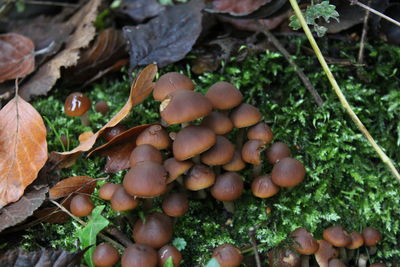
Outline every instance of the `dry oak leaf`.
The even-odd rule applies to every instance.
[[[70,159],[75,159],[81,152],[85,152],[91,149],[95,143],[97,139],[104,130],[108,128],[113,127],[119,123],[123,119],[128,115],[131,109],[145,100],[149,96],[152,91],[154,87],[153,80],[157,72],[157,65],[153,64],[150,64],[141,71],[138,75],[134,83],[132,84],[128,101],[125,104],[117,114],[105,125],[98,131],[82,143],[77,147],[70,151],[66,152],[54,152],[52,156],[53,158],[53,162],[64,167],[72,166],[73,162],[74,161]],[[62,164],[68,161],[68,164]]]
[[[29,100],[32,95],[45,95],[54,85],[61,75],[59,70],[63,67],[66,68],[77,64],[79,57],[80,49],[87,47],[95,35],[95,28],[93,24],[96,18],[98,12],[97,11],[102,1],[100,0],[91,0],[84,6],[72,17],[68,23],[72,25],[76,25],[76,28],[74,32],[67,41],[64,49],[53,58],[42,66],[39,69],[21,88],[20,94],[24,99]]]
[[[18,200],[23,194],[26,187],[36,179],[39,171],[44,165],[48,157],[47,151],[46,130],[43,120],[39,113],[27,102],[17,95],[0,110],[0,208],[10,203]]]
[[[14,79],[19,77],[23,77],[29,74],[33,71],[35,66],[34,53],[34,45],[31,39],[19,34],[13,33],[9,33],[7,34],[0,34],[0,83],[6,80]]]
[[[76,192],[82,193],[89,194],[93,193],[94,189],[95,189],[97,180],[92,178],[88,176],[73,176],[62,180],[49,190],[49,197],[52,199],[57,199],[63,197],[65,197],[73,193],[78,193]]]

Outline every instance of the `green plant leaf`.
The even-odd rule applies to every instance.
[[[218,262],[215,258],[211,258],[211,260],[207,263],[205,267],[220,267],[220,264]]]
[[[184,250],[187,244],[188,243],[184,240],[186,239],[181,238],[177,237],[179,238],[175,238],[172,242],[173,246],[177,248],[180,251]]]
[[[174,267],[172,256],[170,256],[167,260],[163,266],[164,267]]]
[[[109,222],[106,218],[101,215],[101,213],[105,207],[105,205],[100,205],[95,208],[92,212],[92,217],[84,228],[78,230],[77,235],[81,243],[81,248],[83,249],[89,246],[92,246],[96,244],[96,238],[97,234],[109,224]],[[94,267],[92,260],[92,255],[94,251],[95,247],[91,247],[84,255],[84,259],[89,266]]]

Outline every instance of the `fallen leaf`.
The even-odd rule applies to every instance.
[[[62,211],[58,208],[52,208],[48,207],[50,208],[45,208],[36,210],[32,215],[43,222],[52,223],[57,223],[59,224],[67,222],[71,217],[66,213]]]
[[[80,143],[84,142],[88,139],[93,135],[93,132],[89,131],[88,132],[84,132],[79,135],[78,139]]]
[[[6,34],[0,34],[0,83],[6,80],[14,79],[19,77],[23,77],[29,74],[33,71],[35,66],[34,53],[34,45],[31,39],[19,34],[11,33]]]
[[[0,110],[0,208],[9,203],[17,201],[23,195],[25,188],[35,180],[39,171],[44,165],[48,157],[47,153],[46,130],[43,120],[39,113],[27,102],[17,95]]]
[[[288,16],[289,12],[283,12],[282,14],[266,19],[240,19],[229,17],[224,17],[222,16],[218,18],[219,20],[230,23],[240,30],[250,31],[254,31],[256,32],[260,30],[260,27],[265,27],[269,30],[272,30],[279,26],[284,20],[288,18]]]
[[[5,252],[5,253],[0,255],[0,261],[2,266],[13,267],[34,267],[38,266],[43,267],[79,267],[82,257],[86,250],[75,252],[74,253],[60,250],[56,250],[46,249],[42,248],[41,250],[32,252],[28,252],[21,249],[17,249]]]
[[[73,193],[82,193],[89,194],[93,193],[94,189],[95,189],[97,180],[94,179],[88,176],[73,176],[75,177],[70,177],[62,180],[49,190],[49,195],[50,199],[57,199],[59,198],[68,196]]]
[[[123,0],[120,6],[116,11],[118,13],[126,14],[136,23],[140,23],[147,19],[157,16],[161,12],[166,8],[161,5],[155,0]]]
[[[235,16],[240,16],[247,15],[255,11],[261,7],[262,6],[269,2],[271,2],[271,0],[214,0],[212,3],[213,7],[212,9],[213,11],[217,11],[219,13],[228,13]]]
[[[95,143],[100,134],[106,129],[112,127],[116,125],[123,119],[127,116],[132,108],[140,103],[146,99],[148,95],[152,92],[154,85],[153,80],[157,72],[157,67],[154,63],[145,68],[138,74],[137,78],[131,87],[130,95],[128,100],[118,113],[105,125],[101,129],[95,133],[88,139],[72,150],[67,152],[56,152],[52,153],[52,161],[57,164],[61,164],[61,166],[65,167],[70,166],[69,164],[73,164],[74,159],[78,157],[81,152],[85,152],[91,149]],[[66,165],[65,163],[70,163]]]
[[[50,60],[40,67],[38,71],[21,87],[20,94],[24,99],[29,100],[31,96],[44,95],[53,87],[55,83],[61,76],[60,71],[61,67],[69,67],[74,65],[78,62],[80,49],[87,47],[95,35],[95,28],[93,24],[98,12],[97,11],[102,1],[100,0],[90,0],[86,5],[79,10],[69,21],[70,25],[76,25],[76,28],[74,32],[67,41],[64,49]]]
[[[168,8],[158,16],[147,23],[135,26],[127,26],[122,29],[130,45],[130,68],[138,66],[146,65],[155,62],[161,67],[180,60],[189,52],[199,36],[202,29],[202,10],[204,5],[202,1],[194,0],[186,4],[172,6]]]

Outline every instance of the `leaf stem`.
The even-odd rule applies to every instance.
[[[357,0],[349,0],[352,5],[357,5],[363,8],[380,17],[400,27],[400,22],[399,22],[388,16],[370,7],[369,6],[362,3]]]

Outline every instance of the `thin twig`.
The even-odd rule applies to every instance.
[[[337,82],[329,68],[310,30],[300,9],[296,0],[289,0],[294,11],[301,24],[304,31],[325,73],[340,101],[342,105],[353,121],[364,135],[368,141],[372,146],[375,150],[381,159],[388,167],[394,176],[400,181],[400,175],[392,161],[385,153],[376,142],[350,106],[346,98],[340,88]]]
[[[25,0],[23,1],[27,4],[34,5],[44,5],[53,6],[70,7],[77,7],[78,5],[79,4],[74,4],[61,2],[57,2],[43,1],[29,0]]]
[[[363,64],[364,55],[365,39],[367,34],[368,28],[368,20],[370,12],[369,10],[366,10],[363,22],[363,27],[361,39],[360,41],[360,45],[358,57],[358,62],[359,64]],[[371,4],[371,0],[369,0],[368,3],[369,6]]]
[[[107,233],[108,233],[114,237],[121,243],[126,247],[133,245],[133,242],[123,233],[120,230],[113,226],[109,226],[105,229]]]
[[[262,267],[260,257],[257,248],[257,244],[255,236],[255,229],[252,227],[249,232],[249,235],[253,250],[255,259],[256,261],[256,266],[258,267]]]
[[[259,27],[259,30],[267,36],[267,37],[272,43],[282,54],[289,63],[294,69],[306,88],[310,92],[318,106],[320,107],[323,105],[323,101],[321,97],[318,93],[313,86],[310,81],[304,73],[301,68],[300,69],[294,61],[293,61],[292,57],[279,41],[265,26],[258,23]]]
[[[369,6],[362,3],[357,0],[349,0],[351,4],[360,6],[361,7],[369,11],[374,14],[379,16],[384,19],[400,27],[400,22],[399,22],[388,16],[378,11],[377,10],[370,7]]]

